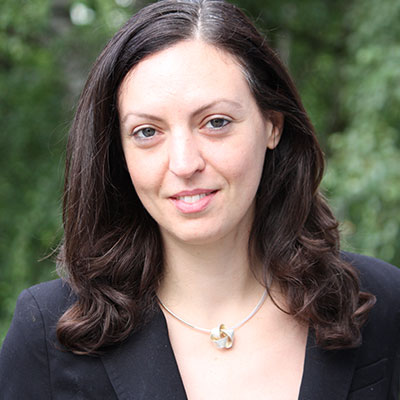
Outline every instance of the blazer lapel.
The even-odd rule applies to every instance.
[[[158,309],[152,320],[141,330],[133,334],[124,342],[107,351],[101,358],[119,400],[188,400],[173,352],[170,344],[166,322],[163,313]],[[346,399],[348,394],[354,372],[357,349],[351,349],[335,351],[325,351],[316,345],[314,332],[310,328],[308,337],[303,376],[298,400],[329,400]]]
[[[175,358],[169,340],[166,322],[162,312],[158,309],[152,320],[141,330],[133,334],[124,342],[114,348],[101,357],[106,370],[119,400],[186,400],[187,398]]]
[[[315,336],[311,328],[308,338],[302,383],[300,389],[299,400],[329,400],[346,399],[348,394],[354,372],[357,349],[353,349],[326,351],[317,346],[315,342]]]

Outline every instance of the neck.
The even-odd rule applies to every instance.
[[[248,256],[247,241],[242,240],[234,241],[222,241],[207,245],[192,245],[184,244],[171,240],[165,240],[165,274],[157,295],[163,302],[176,313],[191,320],[199,325],[212,326],[223,318],[225,323],[233,325],[252,310],[262,296],[264,289],[254,275],[250,267]]]

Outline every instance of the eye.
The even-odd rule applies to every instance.
[[[221,117],[217,117],[210,120],[209,120],[205,126],[206,128],[213,129],[220,129],[224,127],[230,123],[231,121],[225,118]]]
[[[132,135],[140,139],[148,139],[154,137],[156,134],[156,129],[148,126],[149,127],[144,127],[137,129],[133,131]]]

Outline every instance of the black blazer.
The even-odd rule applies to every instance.
[[[12,323],[0,354],[0,400],[68,399],[171,400],[186,400],[185,391],[169,340],[164,314],[159,309],[149,324],[139,332],[132,335],[124,343],[110,347],[102,357],[78,356],[62,350],[55,337],[55,327],[58,319],[74,300],[68,285],[58,280],[37,285],[24,291],[19,298]],[[353,263],[359,271],[363,288],[375,294],[377,301],[363,330],[363,344],[357,349],[334,351],[324,351],[315,345],[313,333],[309,333],[299,400],[339,400],[343,399],[360,400],[398,400],[400,371],[399,341],[400,337],[400,270],[378,260],[362,256],[347,254],[343,256]]]

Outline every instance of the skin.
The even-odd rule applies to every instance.
[[[255,195],[259,184],[266,150],[275,147],[279,130],[261,114],[239,67],[232,57],[201,41],[180,42],[171,48],[151,56],[143,61],[128,74],[121,87],[119,99],[119,107],[121,119],[122,143],[127,165],[134,187],[143,204],[159,225],[165,241],[178,241],[190,244],[205,244],[218,241],[228,236],[242,236],[242,231],[248,231],[252,222]],[[208,195],[193,204],[177,199],[177,194],[204,193]]]
[[[128,170],[135,189],[144,206],[159,225],[165,252],[164,274],[157,294],[176,314],[198,326],[211,328],[222,322],[231,327],[245,318],[255,306],[265,290],[250,270],[247,246],[254,213],[255,197],[260,180],[265,156],[278,144],[283,124],[283,117],[272,113],[268,119],[258,108],[239,64],[234,57],[198,39],[184,41],[144,59],[124,79],[119,92],[119,107],[122,145]],[[204,333],[192,329],[165,313],[171,343],[188,397],[192,400],[208,398],[231,399],[297,399],[302,375],[307,331],[267,299],[255,316],[235,333],[235,344],[231,350],[217,350]],[[274,300],[280,300],[278,290]]]

